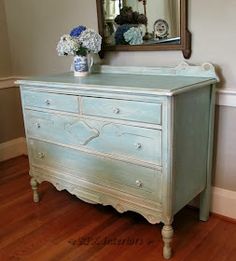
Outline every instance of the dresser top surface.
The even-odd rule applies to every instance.
[[[75,77],[72,72],[50,76],[34,77],[23,80],[19,80],[17,83],[26,85],[43,87],[46,86],[52,88],[69,88],[81,89],[95,90],[99,89],[103,91],[139,92],[170,95],[187,90],[190,88],[194,88],[210,84],[215,83],[216,79],[210,75],[203,76],[187,75],[166,74],[142,73],[138,74],[138,73],[110,72],[93,73],[85,77]]]

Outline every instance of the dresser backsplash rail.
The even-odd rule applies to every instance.
[[[108,73],[115,74],[113,73],[122,74],[134,74],[138,75],[142,74],[147,75],[163,75],[174,76],[179,75],[187,77],[192,77],[190,76],[199,77],[209,77],[216,78],[219,82],[219,78],[216,74],[214,66],[210,63],[206,62],[200,65],[191,65],[185,62],[186,61],[181,61],[179,64],[174,67],[168,67],[170,66],[162,67],[154,67],[150,66],[146,67],[136,66],[120,66],[102,65],[98,64],[93,66],[93,72],[98,73]]]

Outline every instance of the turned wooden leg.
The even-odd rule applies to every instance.
[[[163,257],[166,259],[170,259],[172,254],[171,247],[170,243],[171,243],[173,236],[174,232],[172,226],[170,225],[164,225],[162,229],[162,235],[164,244],[163,251]]]
[[[33,178],[31,178],[31,181],[30,181],[33,192],[33,201],[37,203],[38,201],[39,203],[39,195],[37,190],[38,188],[38,182]]]

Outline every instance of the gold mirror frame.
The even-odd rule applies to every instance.
[[[139,45],[114,45],[112,46],[103,44],[102,47],[102,51],[100,52],[100,56],[103,57],[105,51],[165,51],[178,50],[182,51],[184,58],[189,59],[191,55],[191,34],[188,29],[188,0],[180,0],[180,44],[161,44]],[[104,38],[104,26],[105,18],[104,20],[103,0],[96,0],[97,6],[98,26],[100,35]]]

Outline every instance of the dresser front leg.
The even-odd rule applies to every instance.
[[[199,219],[202,221],[207,221],[209,217],[210,210],[211,194],[211,190],[212,189],[209,188],[205,189],[205,191],[201,192],[200,197],[200,215]]]
[[[30,183],[33,191],[33,200],[35,203],[39,202],[39,198],[38,189],[37,191],[38,187],[38,181],[37,183],[36,179],[32,178],[31,179]]]
[[[174,231],[171,225],[164,225],[161,232],[162,234],[164,244],[163,251],[163,257],[166,259],[170,259],[172,254],[171,247],[170,243],[171,243],[173,237]]]

